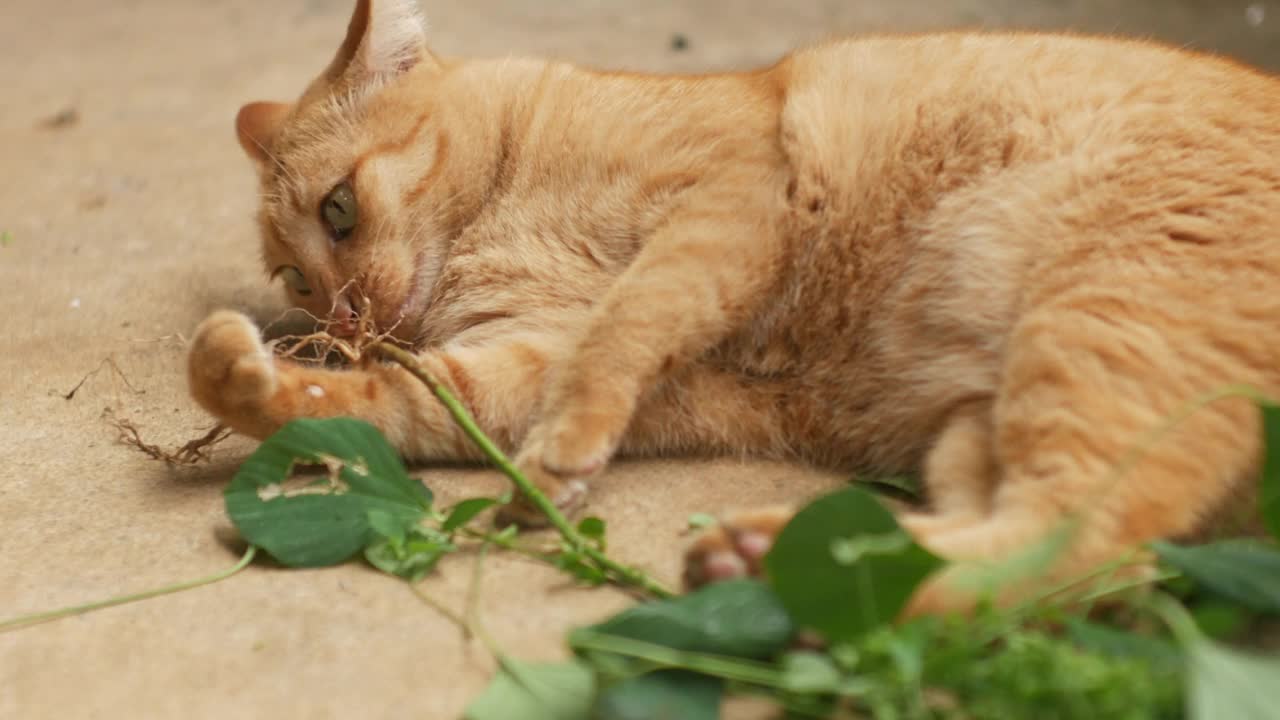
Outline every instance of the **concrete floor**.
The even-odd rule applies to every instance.
[[[215,307],[238,307],[266,319],[281,311],[281,299],[262,281],[252,220],[255,181],[229,130],[235,110],[248,99],[291,98],[327,61],[343,35],[350,0],[120,0],[6,0],[0,25],[0,69],[6,99],[0,106],[0,303],[4,308],[0,365],[0,618],[200,576],[235,562],[220,491],[252,444],[238,439],[220,447],[212,465],[174,471],[116,443],[102,416],[105,407],[136,422],[151,441],[173,447],[208,425],[185,395],[180,337]],[[359,566],[291,572],[263,564],[219,585],[0,636],[0,718],[452,718],[484,686],[492,663],[397,583]],[[598,65],[653,70],[724,68],[768,62],[796,44],[831,34],[966,26],[1063,28],[1155,36],[1280,68],[1280,4],[1167,0],[793,0],[650,2],[611,0],[430,2],[436,50],[449,54],[548,54]],[[673,582],[687,514],[816,493],[841,479],[795,467],[761,463],[671,461],[619,465],[595,489],[592,511],[609,519],[614,550]],[[490,562],[483,611],[491,630],[512,653],[527,658],[557,658],[564,631],[622,607],[627,600],[614,591],[566,589],[554,572],[500,556]],[[428,470],[422,474],[446,498],[500,488],[491,472]],[[425,585],[444,602],[460,604],[470,569],[466,558],[455,558]],[[68,401],[63,394],[110,356],[137,391],[109,372],[96,374]],[[60,125],[49,120],[70,109],[78,120]],[[687,50],[671,49],[676,33],[687,38]]]

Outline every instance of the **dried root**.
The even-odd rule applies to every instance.
[[[357,304],[360,309],[355,333],[348,337],[340,337],[331,332],[336,322],[306,313],[321,329],[305,335],[286,335],[267,343],[277,356],[300,362],[324,365],[331,363],[358,365],[366,361],[367,351],[382,343],[405,344],[392,336],[399,322],[385,331],[378,331],[372,318],[371,303],[362,293],[358,293]],[[187,466],[211,460],[211,448],[229,438],[233,430],[219,423],[203,435],[188,442],[175,450],[168,450],[144,440],[138,427],[130,419],[118,417],[113,409],[108,408],[102,416],[117,432],[119,441],[138,450],[152,458],[173,466]],[[88,374],[63,397],[70,400],[84,383],[108,366],[135,394],[139,394],[112,358],[108,358],[97,368]],[[267,325],[264,330],[283,320],[283,315]],[[186,342],[179,334],[178,339]],[[295,309],[285,313],[300,311]]]
[[[162,461],[171,466],[188,466],[211,460],[210,448],[229,438],[232,432],[230,428],[218,423],[202,436],[189,441],[176,450],[168,451],[156,445],[144,441],[136,425],[130,419],[117,417],[109,407],[104,413],[104,419],[118,431],[118,442],[135,448],[154,459]]]
[[[110,368],[113,372],[113,376],[122,381],[129,390],[136,394],[142,394],[142,392],[134,387],[129,380],[113,357],[107,356],[95,369],[84,375],[78,383],[66,393],[62,394],[63,399],[70,401],[74,398],[78,391],[91,379],[95,377],[103,370]]]
[[[366,350],[380,343],[388,342],[408,347],[406,343],[391,336],[400,324],[400,320],[384,331],[377,328],[372,316],[372,302],[357,289],[356,304],[359,309],[355,333],[348,337],[338,337],[331,332],[336,322],[332,318],[333,308],[330,313],[331,318],[322,318],[306,313],[321,329],[306,335],[286,335],[268,343],[277,356],[324,366],[335,360],[339,364],[359,365],[366,360]],[[336,294],[341,295],[353,284],[349,282]]]
[[[163,461],[171,465],[192,465],[211,460],[210,449],[230,436],[231,430],[219,423],[203,435],[189,441],[176,450],[168,451],[156,445],[144,441],[136,425],[130,419],[118,417],[113,407],[108,406],[103,413],[103,419],[117,431],[119,442],[135,448],[152,458]],[[66,400],[71,401],[83,386],[105,369],[110,369],[113,378],[121,382],[135,395],[140,395],[144,392],[134,386],[113,357],[107,357],[93,370],[88,373],[72,388],[61,396]],[[120,406],[119,392],[116,386],[114,407]]]

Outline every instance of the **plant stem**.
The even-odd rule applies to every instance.
[[[8,631],[58,619],[86,613],[97,610],[175,593],[214,583],[229,578],[247,567],[256,554],[257,547],[250,545],[241,559],[231,568],[194,580],[96,602],[45,612],[27,615],[0,622],[0,632]]]
[[[495,659],[505,667],[508,662],[508,658],[484,627],[481,619],[480,600],[482,589],[483,567],[490,545],[486,542],[481,547],[476,557],[470,586],[468,590],[464,615],[466,626],[471,635],[477,637]]]
[[[1201,409],[1225,399],[1236,398],[1248,399],[1257,404],[1276,404],[1276,400],[1269,397],[1259,389],[1243,384],[1224,385],[1187,402],[1176,412],[1167,418],[1159,425],[1149,430],[1129,450],[1114,467],[1109,480],[1115,480],[1123,476],[1139,463],[1154,446]]]
[[[472,632],[465,619],[434,598],[426,594],[416,583],[406,582],[406,584],[414,595],[422,602],[437,612],[447,620],[456,626],[466,639],[471,638]]]
[[[589,650],[607,652],[647,661],[664,668],[689,670],[714,677],[772,688],[783,688],[781,672],[770,665],[737,658],[683,651],[666,646],[614,635],[606,635],[586,630],[577,630],[570,635],[570,646],[576,650]]]
[[[501,537],[496,533],[487,533],[463,527],[458,531],[468,538],[491,544],[501,548],[518,554],[533,560],[544,562],[553,562],[553,552],[538,549],[515,541],[514,539]]]
[[[591,559],[615,582],[635,587],[659,598],[672,597],[672,592],[640,570],[626,566],[610,558],[581,535],[549,498],[530,482],[508,457],[493,443],[477,425],[467,410],[412,354],[390,343],[380,342],[372,346],[377,352],[399,364],[425,385],[444,405],[454,420],[487,457],[547,519],[571,547]]]
[[[1147,600],[1147,605],[1170,629],[1180,644],[1187,647],[1202,639],[1202,635],[1195,621],[1186,608],[1166,593],[1157,593]]]

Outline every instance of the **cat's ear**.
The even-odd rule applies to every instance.
[[[239,110],[236,120],[236,130],[239,141],[243,149],[253,160],[264,165],[270,161],[271,147],[276,136],[292,109],[292,105],[287,103],[267,102],[254,102],[245,105]]]
[[[416,0],[358,0],[349,24],[346,38],[325,74],[331,86],[345,82],[359,86],[398,75],[424,62],[436,62],[427,47],[425,22],[421,14]]]

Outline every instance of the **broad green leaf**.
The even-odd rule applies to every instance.
[[[443,531],[451,532],[465,525],[482,512],[497,503],[497,499],[489,498],[472,498],[460,502],[452,508],[442,526]]]
[[[636,639],[680,650],[744,658],[763,659],[771,657],[784,648],[793,635],[793,625],[781,603],[768,587],[753,580],[734,580],[712,584],[688,595],[637,605],[589,629],[593,632]]]
[[[468,706],[465,715],[466,720],[588,720],[591,716],[595,680],[591,669],[577,661],[554,664],[533,664],[504,658],[498,672],[485,691]]]
[[[907,502],[916,503],[923,501],[923,495],[921,489],[921,483],[918,478],[906,476],[886,476],[882,477],[861,478],[856,481],[860,484],[870,490],[889,497]]]
[[[1265,526],[1275,540],[1280,540],[1280,406],[1268,404],[1261,405],[1265,452],[1259,497],[1259,509]]]
[[[398,516],[383,510],[375,509],[367,513],[369,525],[373,532],[386,539],[403,540],[407,530]]]
[[[1077,617],[1071,617],[1066,620],[1067,631],[1072,640],[1083,649],[1113,657],[1141,659],[1151,664],[1153,668],[1163,671],[1176,671],[1182,667],[1182,655],[1177,645],[1165,639],[1120,630]]]
[[[1199,546],[1182,546],[1161,542],[1151,544],[1162,561],[1182,572],[1208,590],[1260,612],[1280,613],[1280,548],[1254,541],[1244,540],[1227,540]]]
[[[1197,600],[1188,608],[1197,626],[1204,635],[1217,640],[1228,641],[1239,636],[1247,627],[1255,614],[1232,601],[1215,598],[1208,600]]]
[[[372,425],[348,418],[293,420],[266,441],[247,459],[223,493],[228,514],[246,541],[264,549],[285,566],[320,566],[341,563],[397,527],[407,532],[424,518],[431,502],[431,494],[421,483],[409,477],[394,450]],[[308,485],[290,477],[297,464],[327,464],[337,471]],[[380,529],[374,530],[369,517],[373,512]]]
[[[686,671],[668,670],[650,673],[624,680],[603,690],[593,705],[591,720],[716,720],[719,716],[719,708],[724,684],[718,679]]]
[[[366,559],[373,565],[383,571],[406,579],[412,582],[417,582],[431,572],[442,557],[458,548],[442,533],[428,529],[415,527],[399,538],[386,538],[367,547],[364,552]]]
[[[598,517],[590,516],[583,519],[578,525],[577,529],[580,534],[587,539],[595,543],[598,548],[602,551],[606,549],[606,543],[605,539],[606,531],[606,524],[604,520]]]
[[[796,624],[820,631],[831,642],[849,641],[896,618],[919,583],[943,563],[910,539],[892,516],[869,492],[853,487],[819,499],[800,511],[780,534],[764,561],[770,583]]]
[[[1200,639],[1187,646],[1189,672],[1189,717],[1195,720],[1273,720],[1280,716],[1280,657],[1267,657],[1243,653],[1205,639]]]

